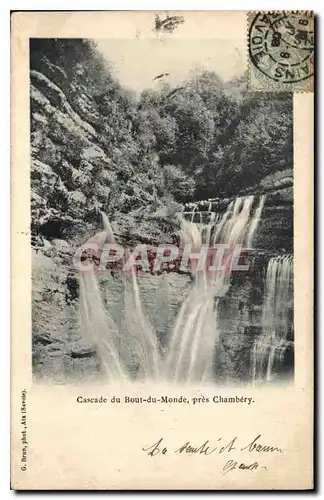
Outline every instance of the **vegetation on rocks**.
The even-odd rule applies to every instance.
[[[107,62],[98,51],[94,42],[87,40],[53,39],[32,39],[30,43],[32,191],[32,228],[34,232],[61,238],[67,238],[86,231],[87,225],[99,226],[99,210],[106,211],[119,225],[137,225],[129,214],[141,212],[143,223],[146,215],[165,213],[160,230],[172,232],[178,223],[169,216],[177,211],[177,204],[212,197],[232,197],[249,190],[264,192],[283,182],[286,189],[292,185],[292,100],[290,95],[285,94],[249,93],[245,76],[225,83],[212,71],[196,71],[180,86],[173,88],[162,81],[158,90],[147,89],[137,96],[119,84]],[[282,171],[286,174],[282,180],[277,173]],[[157,216],[156,224],[161,224],[161,217]]]

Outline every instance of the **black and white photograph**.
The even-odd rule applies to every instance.
[[[13,490],[70,491],[304,491],[314,489],[314,371],[313,276],[314,260],[314,13],[310,11],[189,11],[163,10],[17,12],[12,16],[11,93],[11,248],[11,483]]]
[[[186,23],[184,16],[152,13],[151,37],[145,38],[140,31],[135,39],[30,38],[30,107],[32,298],[32,361],[34,382],[69,384],[90,381],[106,383],[117,380],[142,381],[149,380],[183,384],[209,384],[235,386],[274,384],[294,381],[293,264],[293,115],[292,92],[251,91],[241,47],[235,39],[225,46],[218,40],[177,38]]]

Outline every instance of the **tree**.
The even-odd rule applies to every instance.
[[[173,165],[165,165],[163,169],[163,181],[164,185],[165,193],[169,193],[173,195],[176,201],[183,202],[189,201],[192,197],[195,191],[195,183],[194,179],[187,175],[179,166],[177,167]]]

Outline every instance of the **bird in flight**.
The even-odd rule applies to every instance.
[[[165,76],[169,76],[171,74],[169,73],[164,73],[160,74],[153,78],[153,80],[157,80],[160,79]]]

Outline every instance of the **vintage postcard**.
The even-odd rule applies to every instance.
[[[313,490],[313,141],[314,15],[309,11],[115,12],[17,12],[12,15],[12,290],[11,487],[18,490]]]

